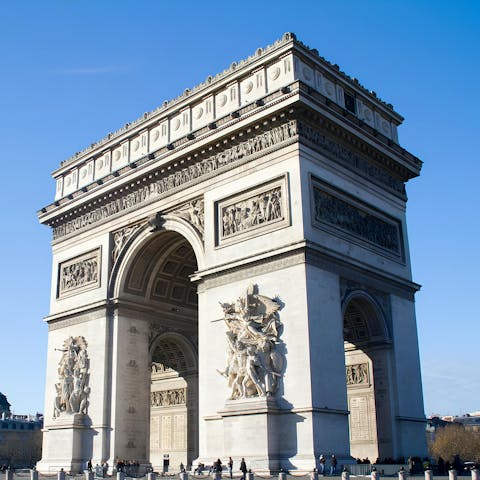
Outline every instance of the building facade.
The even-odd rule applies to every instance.
[[[12,413],[10,409],[11,405],[4,394],[0,392],[0,467],[4,466],[15,468],[33,467],[41,457],[43,415],[37,413],[36,415],[20,415]]]
[[[282,39],[206,81],[65,161],[55,173],[56,200],[39,212],[40,221],[53,229],[53,260],[45,405],[44,454],[38,470],[80,470],[86,460],[115,462],[115,458],[134,459],[162,470],[168,461],[172,468],[228,457],[245,458],[252,469],[270,471],[281,468],[311,470],[322,453],[335,453],[342,463],[354,457],[393,457],[426,454],[424,417],[414,302],[418,286],[412,281],[406,223],[406,182],[420,173],[421,162],[398,144],[397,128],[404,119],[388,105],[288,33]]]

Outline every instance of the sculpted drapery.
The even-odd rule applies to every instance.
[[[230,399],[271,396],[277,392],[280,378],[283,370],[284,362],[283,354],[278,351],[281,324],[278,313],[281,308],[281,304],[278,299],[272,299],[257,293],[257,287],[250,285],[244,296],[240,297],[233,303],[225,303],[221,304],[224,314],[224,320],[227,327],[226,337],[227,343],[227,364],[225,370],[218,372],[228,379],[228,385],[231,390]]]
[[[77,413],[88,414],[88,398],[90,391],[88,384],[89,378],[89,361],[87,353],[87,343],[82,335],[75,337],[70,337],[64,341],[63,348],[59,349],[63,353],[58,366],[58,372],[59,382],[55,384],[57,394],[55,398],[54,407],[54,418],[58,417],[61,413],[73,414]]]

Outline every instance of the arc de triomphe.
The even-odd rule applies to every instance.
[[[56,201],[39,211],[40,222],[53,228],[53,270],[49,325],[43,457],[38,466],[39,471],[82,470],[86,461],[114,463],[116,458],[135,460],[163,471],[166,458],[172,468],[229,457],[244,457],[251,469],[314,469],[319,455],[335,453],[340,463],[355,457],[383,458],[426,454],[424,417],[414,303],[418,285],[412,282],[405,216],[406,203],[405,182],[419,174],[422,162],[399,145],[396,129],[404,119],[379,98],[288,33],[282,39],[199,85],[66,160],[55,173]]]

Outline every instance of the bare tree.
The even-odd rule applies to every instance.
[[[480,433],[469,430],[466,430],[463,425],[452,423],[452,424],[439,428],[436,432],[434,441],[430,444],[430,452],[432,456],[436,458],[441,457],[446,460],[453,461],[455,455],[459,455],[463,461],[469,461],[480,462]]]

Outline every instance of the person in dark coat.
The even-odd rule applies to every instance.
[[[240,470],[242,473],[242,480],[246,480],[247,467],[246,464],[245,459],[242,457],[240,464]]]
[[[335,475],[336,474],[337,460],[334,454],[332,454],[330,461],[330,467],[331,465],[330,472],[331,475]]]

